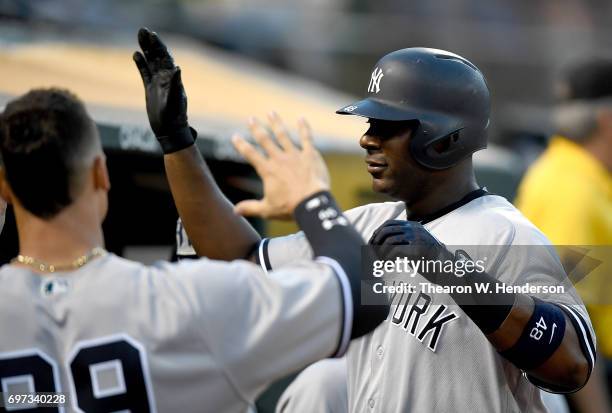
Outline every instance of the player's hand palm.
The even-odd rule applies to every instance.
[[[320,154],[313,145],[311,133],[306,122],[301,120],[298,127],[301,148],[297,147],[290,139],[280,119],[276,114],[272,114],[269,119],[271,129],[276,139],[271,136],[268,131],[255,121],[251,121],[250,128],[251,134],[265,153],[264,155],[257,151],[254,147],[239,136],[235,136],[233,142],[236,148],[254,168],[263,181],[264,197],[260,200],[248,200],[238,203],[235,207],[236,212],[244,216],[258,216],[263,218],[290,219],[295,208],[301,201],[311,194],[324,190],[329,190],[330,180],[327,168]]]
[[[146,107],[151,127],[156,136],[168,136],[174,131],[179,130],[188,126],[187,115],[187,99],[182,82],[180,68],[175,65],[172,57],[165,45],[156,34],[143,27],[138,34],[138,40],[143,53],[135,52],[133,57],[142,78],[145,87]]]

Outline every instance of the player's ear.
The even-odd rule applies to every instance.
[[[93,170],[94,178],[94,189],[101,189],[105,191],[110,191],[110,181],[106,164],[106,159],[104,155],[100,153],[94,160]]]
[[[6,178],[5,171],[4,167],[0,167],[0,197],[8,204],[12,204],[13,195],[9,184]]]

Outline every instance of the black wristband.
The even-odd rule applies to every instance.
[[[301,202],[294,211],[295,220],[306,236],[311,246],[315,256],[323,256],[331,258],[338,262],[346,274],[350,285],[353,305],[353,323],[351,333],[351,338],[359,337],[373,330],[387,317],[389,309],[388,305],[361,305],[361,247],[364,243],[363,239],[342,213],[331,194],[327,191],[322,191],[312,195]]]
[[[156,136],[161,146],[162,150],[164,154],[170,154],[178,151],[193,145],[197,137],[197,131],[189,126],[176,131],[166,136]]]
[[[333,197],[328,191],[322,191],[312,195],[301,202],[294,210],[295,220],[306,236],[313,250],[315,256],[327,256],[336,260],[341,264],[352,268],[353,264],[350,258],[359,257],[360,248],[363,242],[361,237],[342,214]],[[355,261],[357,271],[359,269],[360,261]],[[347,260],[346,264],[340,260]]]
[[[490,334],[496,331],[507,317],[512,309],[512,305],[504,304],[482,305],[473,304],[475,305],[462,305],[461,307],[464,311],[480,329],[485,335]]]
[[[513,347],[499,354],[523,370],[530,370],[538,367],[551,357],[561,344],[564,336],[566,325],[565,317],[563,312],[559,307],[536,298],[532,297],[535,303],[533,314],[524,329],[519,339]]]
[[[496,286],[500,282],[484,272],[480,272],[473,270],[465,273],[462,277],[448,276],[443,278],[449,282],[464,286],[469,286],[472,292],[468,294],[461,294],[451,293],[452,297],[462,309],[480,329],[485,335],[490,334],[497,330],[509,315],[514,305],[516,294],[512,293],[497,292]],[[489,285],[489,289],[485,292],[478,292],[477,285]]]

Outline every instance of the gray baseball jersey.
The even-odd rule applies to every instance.
[[[162,263],[149,267],[108,254],[73,272],[41,276],[21,267],[6,264],[0,270],[0,383],[4,394],[36,391],[68,393],[69,403],[54,411],[163,412],[246,412],[260,392],[272,381],[325,357],[342,354],[349,344],[351,299],[343,271],[335,261],[322,257],[316,261],[300,262],[265,276],[259,266],[245,261],[226,263],[208,260],[187,260],[177,264]]]
[[[371,334],[351,343],[348,354],[349,411],[354,412],[533,412],[545,412],[535,378],[527,376],[499,355],[471,319],[445,294],[429,294],[421,292],[397,294],[389,318]],[[535,285],[558,284],[550,275],[564,272],[556,253],[530,255],[530,249],[511,250],[509,246],[526,245],[550,245],[546,237],[503,197],[484,194],[424,223],[425,227],[452,251],[454,246],[473,246],[470,257],[479,256],[479,246],[508,246],[495,249],[497,255],[489,257],[485,269],[489,274],[508,284],[528,282]],[[302,232],[288,236],[261,241],[258,253],[260,263],[267,269],[281,268],[299,257],[310,257],[312,253]],[[406,220],[405,204],[400,201],[362,206],[345,213],[366,241],[383,222],[392,219]],[[595,338],[589,318],[581,300],[571,288],[566,293],[540,297],[557,303],[565,310],[575,326],[586,358],[594,364]]]
[[[347,372],[346,357],[332,359],[327,359],[314,363],[301,372],[284,391],[279,399],[275,409],[275,413],[347,413],[348,406]]]

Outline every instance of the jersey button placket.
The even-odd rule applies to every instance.
[[[373,377],[380,378],[384,373],[385,368],[383,358],[385,350],[382,344],[371,343],[373,344],[371,348],[372,372]],[[368,411],[372,413],[380,411],[380,407],[376,401],[379,397],[379,393],[380,389],[376,388],[370,392],[369,397],[367,401]]]

